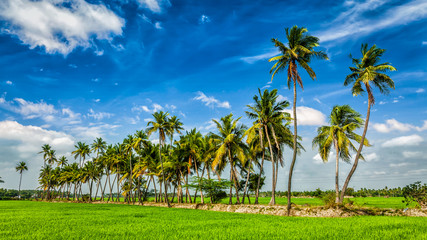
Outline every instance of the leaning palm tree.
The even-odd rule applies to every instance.
[[[219,147],[216,151],[214,160],[212,164],[212,169],[218,166],[222,169],[227,164],[227,160],[230,165],[230,179],[234,184],[235,189],[236,193],[236,199],[237,203],[240,203],[238,192],[238,184],[237,172],[235,166],[238,160],[242,163],[246,162],[247,154],[247,147],[243,141],[245,130],[246,130],[244,125],[238,125],[239,118],[233,120],[233,113],[221,118],[220,122],[213,120],[216,125],[219,134],[212,134],[212,139]],[[229,204],[232,204],[232,186],[230,186]]]
[[[336,203],[339,203],[339,160],[340,158],[347,163],[350,162],[350,151],[357,152],[351,140],[358,142],[360,142],[361,136],[353,132],[362,126],[364,122],[360,114],[354,110],[348,105],[337,106],[337,105],[333,107],[329,120],[330,126],[322,126],[317,129],[318,134],[312,141],[314,147],[318,147],[318,151],[321,158],[324,162],[327,162],[332,148],[333,146],[336,153],[335,185],[336,197]],[[365,138],[365,146],[369,145],[368,141]]]
[[[159,111],[161,112],[157,112],[153,113],[154,121],[152,121],[148,122],[147,126],[151,126],[146,129],[146,131],[148,136],[149,136],[153,133],[158,131],[159,135],[159,157],[161,165],[162,176],[164,185],[165,197],[166,202],[169,208],[171,206],[168,199],[167,192],[167,182],[165,176],[163,167],[163,163],[161,153],[161,149],[166,137],[166,135],[168,135],[170,131],[170,126],[168,118],[169,113],[167,112]]]
[[[287,28],[285,29],[288,42],[287,46],[275,38],[271,40],[280,51],[280,55],[269,59],[270,62],[274,61],[275,63],[270,71],[273,80],[276,73],[286,70],[287,72],[287,82],[288,88],[291,88],[291,83],[293,83],[293,111],[294,131],[293,154],[292,161],[290,167],[288,183],[288,202],[287,209],[289,215],[291,207],[291,184],[294,167],[298,150],[297,143],[297,117],[296,112],[297,90],[297,83],[303,90],[303,83],[298,71],[298,66],[303,68],[313,80],[316,79],[316,75],[312,68],[308,65],[313,57],[327,60],[328,58],[326,54],[321,51],[315,51],[314,48],[318,46],[319,38],[307,34],[307,28],[294,26],[290,30]]]
[[[394,81],[384,72],[397,70],[389,63],[378,63],[386,50],[378,48],[374,44],[369,50],[367,44],[361,44],[361,50],[362,56],[360,59],[350,56],[355,67],[349,67],[352,73],[346,76],[344,86],[353,85],[351,90],[354,97],[355,96],[362,95],[366,90],[368,97],[368,105],[366,118],[363,132],[361,137],[360,144],[355,157],[354,163],[347,177],[342,189],[340,197],[340,202],[342,203],[346,190],[351,178],[357,167],[358,163],[364,144],[369,122],[371,106],[375,104],[375,100],[372,87],[376,87],[383,94],[388,94],[390,90],[395,88]]]
[[[20,190],[22,178],[22,174],[24,170],[25,171],[29,169],[28,168],[25,162],[22,161],[18,163],[16,167],[15,166],[16,171],[20,173],[20,179],[18,193],[18,197],[20,200]]]

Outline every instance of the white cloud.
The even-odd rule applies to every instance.
[[[174,105],[172,105],[166,104],[165,107],[172,110],[172,111],[176,109],[177,107]]]
[[[322,102],[317,98],[313,98],[313,100],[320,104],[322,104]]]
[[[114,36],[121,35],[125,23],[126,22],[102,4],[92,4],[82,0],[67,1],[65,0],[42,0],[38,1],[26,0],[3,0],[0,4],[0,17],[8,22],[7,27],[4,32],[12,35],[16,35],[24,44],[29,45],[31,49],[38,47],[43,47],[46,52],[51,54],[55,53],[68,54],[78,47],[86,48],[95,47],[94,39],[111,41]],[[98,54],[104,51],[97,50]]]
[[[393,167],[402,167],[410,165],[407,163],[401,163],[393,164],[393,163],[388,166]]]
[[[384,175],[387,173],[383,171],[374,171],[374,173],[373,171],[374,175]]]
[[[397,138],[393,138],[387,141],[382,144],[383,147],[387,147],[406,146],[416,146],[425,140],[420,136],[415,134],[414,135],[398,137]]]
[[[404,158],[413,158],[422,157],[423,155],[423,153],[419,151],[403,151],[402,154]]]
[[[110,117],[114,116],[114,114],[105,112],[97,112],[97,113],[92,109],[90,109],[88,114],[87,115],[87,116],[99,121],[105,118],[112,118]]]
[[[424,120],[423,125],[420,127],[409,124],[403,123],[400,122],[395,119],[389,119],[384,123],[376,123],[372,125],[374,129],[378,132],[384,133],[388,133],[392,131],[396,131],[405,132],[412,130],[416,130],[420,132],[426,130],[427,130],[427,120]]]
[[[296,110],[297,114],[297,121],[298,125],[306,125],[317,126],[326,124],[326,116],[322,113],[319,111],[315,109],[303,106],[299,107],[298,106]],[[288,109],[284,111],[290,113],[292,118],[293,118],[293,111],[289,109]]]
[[[163,110],[164,108],[160,105],[156,103],[153,103],[152,105],[152,109],[144,105],[138,106],[133,107],[131,110],[133,112],[143,112],[152,113]],[[168,105],[167,105],[167,106],[171,107]]]
[[[162,12],[162,5],[166,6],[170,6],[170,2],[167,0],[137,0],[137,1],[141,7],[150,9],[153,12],[158,13]]]
[[[12,85],[13,84],[12,81],[7,80],[5,83],[8,85]]]
[[[279,94],[277,98],[278,103],[279,102],[284,101],[288,101],[288,98],[283,96]]]
[[[69,135],[62,132],[53,131],[44,129],[40,127],[30,125],[26,126],[22,125],[15,121],[0,121],[0,139],[8,141],[15,141],[12,147],[15,151],[16,150],[21,158],[30,158],[35,156],[37,152],[41,151],[41,146],[45,144],[50,144],[59,153],[63,153],[70,150],[74,146],[74,141],[73,137]]]
[[[405,124],[400,122],[395,119],[388,119],[385,124],[381,124],[377,123],[372,125],[375,130],[379,132],[386,133],[395,130],[402,132],[406,132],[414,128],[415,127],[409,124]]]
[[[374,161],[378,159],[378,155],[375,153],[369,153],[371,154],[366,154],[364,157],[367,162],[369,162]]]
[[[416,90],[416,93],[421,93],[425,92],[425,89],[421,88],[420,88]]]
[[[38,103],[27,101],[21,98],[16,98],[12,101],[7,101],[3,98],[1,98],[0,103],[0,107],[5,109],[22,115],[25,119],[42,118],[47,121],[51,120],[53,114],[57,113],[53,105],[45,103],[46,102],[41,101]]]
[[[93,101],[97,103],[101,101],[100,99],[93,99],[95,100]]]
[[[146,121],[144,122],[149,122],[155,120],[151,118],[146,118],[142,120]]]
[[[75,136],[84,141],[91,141],[96,138],[101,137],[105,137],[106,134],[111,134],[112,130],[116,129],[117,128],[121,126],[119,125],[103,124],[91,124],[88,126],[67,126],[63,128],[72,133]]]
[[[163,27],[162,27],[160,22],[156,22],[154,25],[155,28],[158,29],[163,29]]]
[[[395,26],[405,25],[412,22],[425,18],[427,15],[427,2],[422,0],[415,0],[399,6],[392,6],[386,11],[377,11],[373,18],[365,18],[366,14],[373,12],[384,5],[388,4],[388,1],[384,0],[370,0],[362,3],[350,4],[344,4],[344,6],[348,8],[332,21],[330,21],[330,27],[324,31],[316,34],[322,42],[326,42],[351,37],[357,37],[365,35]]]
[[[208,16],[204,15],[201,15],[199,19],[199,24],[205,24],[211,22],[211,20]]]
[[[423,41],[422,44],[423,45],[427,45],[427,41]]]
[[[222,108],[230,109],[231,107],[231,106],[228,101],[224,101],[222,102],[218,100],[212,96],[209,97],[204,94],[203,92],[199,91],[197,93],[198,96],[194,97],[193,100],[198,100],[204,103],[205,103],[206,106]]]
[[[65,121],[69,123],[67,124],[74,124],[81,123],[81,114],[79,113],[74,113],[71,109],[67,108],[63,108],[62,110],[62,114],[66,116],[62,121]]]
[[[328,159],[325,163],[322,159],[319,153],[318,153],[311,159],[315,160],[313,162],[316,164],[324,164],[332,162],[336,161],[335,160],[335,154],[334,152],[330,152],[329,157],[328,155]]]

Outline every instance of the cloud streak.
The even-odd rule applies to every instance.
[[[228,101],[220,101],[214,97],[212,96],[206,96],[203,92],[199,91],[197,92],[197,96],[193,98],[193,100],[197,100],[203,102],[205,105],[213,108],[214,107],[230,109],[231,107],[231,106]]]
[[[427,2],[422,0],[411,1],[402,5],[389,8],[387,11],[380,11],[384,14],[376,14],[375,17],[369,19],[365,17],[367,13],[371,13],[381,7],[385,6],[388,1],[382,0],[368,0],[363,3],[350,4],[346,4],[347,10],[343,12],[331,22],[329,28],[316,34],[322,42],[328,42],[338,40],[340,40],[351,37],[356,38],[362,35],[366,35],[384,29],[396,26],[405,25],[424,18],[427,16]]]

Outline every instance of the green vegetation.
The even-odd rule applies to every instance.
[[[21,201],[0,201],[0,218],[2,222],[0,226],[0,239],[7,239],[207,239],[314,239],[336,239],[340,238],[351,239],[423,239],[427,238],[427,218],[405,217],[383,217],[375,216],[343,218],[292,218],[276,216],[232,213],[183,209],[136,206],[128,205],[101,204],[52,203]]]

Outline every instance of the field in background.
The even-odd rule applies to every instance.
[[[346,218],[318,218],[288,217],[220,212],[183,209],[125,205],[105,204],[53,203],[24,201],[0,201],[0,239],[7,239],[150,239],[279,239],[305,239],[309,238],[332,239],[427,239],[427,218],[419,217],[397,217],[365,216]]]

